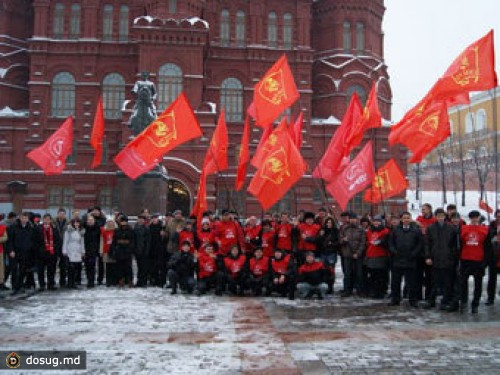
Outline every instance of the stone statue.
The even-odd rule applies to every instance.
[[[157,117],[156,108],[154,101],[156,98],[156,88],[153,82],[149,81],[149,72],[142,72],[141,79],[135,82],[132,92],[136,98],[136,101],[129,122],[128,127],[132,129],[133,133],[137,136],[139,134]]]

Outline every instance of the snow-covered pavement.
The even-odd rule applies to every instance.
[[[229,297],[170,295],[167,289],[122,289],[100,287],[90,290],[43,292],[24,299],[0,299],[0,350],[87,350],[87,370],[80,373],[97,374],[117,373],[144,374],[276,374],[383,373],[393,374],[416,373],[497,373],[500,368],[500,302],[492,307],[481,306],[477,315],[410,309],[406,304],[396,308],[386,307],[386,301],[353,298],[342,299],[336,295],[323,301],[293,301],[277,298]],[[52,371],[59,375],[65,371]]]

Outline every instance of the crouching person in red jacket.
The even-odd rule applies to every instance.
[[[263,249],[260,247],[256,247],[254,250],[254,256],[249,261],[249,268],[248,285],[253,292],[255,296],[261,296],[263,287],[268,284],[268,278],[269,258],[263,255]]]
[[[328,289],[328,284],[326,283],[327,275],[327,271],[322,262],[316,260],[313,252],[307,252],[305,258],[305,263],[299,268],[298,277],[297,290],[300,298],[310,298],[315,294],[317,294],[319,299],[323,299]]]
[[[219,272],[217,275],[217,290],[220,291],[224,290],[227,283],[229,292],[234,295],[243,296],[245,288],[245,282],[247,277],[246,256],[241,253],[237,245],[233,245],[228,256],[224,258],[223,262],[224,266],[223,272]]]
[[[218,258],[214,251],[214,245],[211,243],[205,243],[205,245],[201,247],[197,255],[195,255],[195,260],[197,263],[197,283],[196,294],[199,296],[204,294],[213,287],[216,287],[216,281],[218,269]],[[216,294],[219,295],[221,294],[220,290],[216,289]]]
[[[274,292],[278,293],[284,298],[288,293],[288,298],[292,300],[294,299],[295,287],[295,270],[294,263],[290,255],[285,255],[282,250],[276,249],[274,252],[274,257],[270,259],[269,274],[269,285],[266,289],[266,295],[269,296]]]

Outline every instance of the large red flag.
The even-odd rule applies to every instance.
[[[344,150],[344,156],[348,156],[353,149],[361,143],[365,131],[372,128],[377,128],[382,126],[381,121],[381,116],[378,105],[376,83],[373,83],[371,90],[364,109],[363,114],[359,120],[355,123],[353,125],[350,130],[346,135],[346,146]]]
[[[217,126],[212,136],[212,139],[206,154],[203,166],[204,172],[207,176],[220,172],[228,168],[227,152],[228,144],[228,136],[224,110],[222,109]]]
[[[244,129],[241,142],[239,154],[238,166],[236,180],[236,191],[240,191],[244,184],[246,176],[247,165],[248,165],[250,159],[249,152],[250,125],[249,116],[247,116],[245,122]]]
[[[257,198],[265,210],[271,207],[286,194],[289,189],[302,177],[306,170],[307,166],[294,143],[291,139],[286,128],[280,127],[275,130],[271,136],[276,136],[276,141],[268,150],[259,168],[256,172],[247,190]]]
[[[90,143],[95,152],[94,158],[92,164],[91,168],[96,168],[101,163],[103,151],[104,125],[104,115],[102,97],[100,97],[97,105],[94,120]]]
[[[256,168],[260,168],[261,164],[263,160],[266,156],[269,150],[274,147],[277,141],[277,132],[288,131],[287,122],[286,116],[285,118],[284,116],[281,122],[274,130],[272,125],[264,129],[260,140],[254,155],[250,163]]]
[[[450,130],[447,103],[443,101],[432,104],[425,112],[417,115],[410,121],[396,128],[392,129],[389,138],[390,144],[401,143],[411,150],[413,154],[409,161],[411,163],[418,163],[430,152],[450,135]]]
[[[66,166],[66,158],[72,153],[73,141],[73,116],[69,116],[57,131],[52,134],[42,145],[28,153],[27,157],[34,161],[43,170],[45,175],[57,175],[62,173]]]
[[[343,211],[345,210],[350,199],[370,185],[372,183],[375,173],[373,162],[372,147],[372,143],[370,140],[352,162],[339,173],[332,178],[331,182],[327,185],[326,189],[336,200]]]
[[[481,91],[490,89],[496,87],[498,83],[495,68],[494,37],[492,29],[486,35],[470,45],[456,58],[439,81],[438,81],[433,89],[434,97],[441,100],[450,98],[473,91]]]
[[[350,152],[347,149],[348,145],[346,141],[346,137],[353,125],[359,121],[362,111],[362,105],[356,92],[354,92],[347,110],[345,113],[340,125],[333,135],[326,151],[318,165],[313,172],[313,177],[317,178],[321,178],[326,181],[330,181],[332,177],[342,169],[348,162],[348,158],[344,156]]]
[[[201,227],[201,220],[204,212],[207,211],[206,188],[206,175],[202,172],[200,178],[198,190],[197,197],[196,201],[191,213],[191,216],[197,216],[197,225]]]
[[[133,148],[125,147],[114,159],[115,164],[130,178],[134,180],[143,174],[151,170],[158,164],[159,160],[155,160],[150,163],[146,162],[140,154]]]
[[[375,177],[372,182],[372,188],[365,191],[364,200],[371,203],[377,203],[385,199],[389,198],[398,194],[405,190],[408,186],[408,182],[401,170],[393,158],[391,159],[380,168],[379,168]]]
[[[285,109],[292,105],[299,97],[299,94],[285,54],[266,72],[262,79],[254,87],[254,97],[253,102],[255,109],[255,114],[256,124],[261,127],[266,127],[273,123]]]
[[[301,150],[303,139],[302,131],[303,129],[303,124],[304,116],[302,111],[301,111],[298,118],[297,119],[294,123],[293,126],[293,132],[294,136],[292,138],[295,144],[299,151]]]

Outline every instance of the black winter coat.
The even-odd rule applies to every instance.
[[[332,254],[337,252],[339,247],[339,230],[335,226],[331,228],[323,228],[323,235],[320,236],[320,250],[322,254]]]
[[[164,230],[162,221],[157,224],[150,223],[149,227],[150,235],[150,243],[149,258],[155,260],[162,260],[166,258],[167,247],[168,239],[168,230],[165,229],[166,234],[165,238],[161,236],[161,231]]]
[[[100,227],[96,224],[90,226],[86,225],[85,228],[84,240],[85,248],[85,257],[97,257],[99,253],[100,248],[100,244],[101,234]]]
[[[430,225],[427,229],[425,239],[425,259],[432,259],[434,268],[442,269],[453,268],[456,266],[458,259],[457,239],[458,233],[457,229],[453,225],[446,223],[442,226],[437,222]]]
[[[194,256],[189,252],[180,251],[182,252],[177,252],[173,254],[168,263],[168,267],[173,270],[177,272],[177,273],[180,278],[187,277],[193,277],[195,273],[195,265]]]
[[[132,256],[134,250],[135,244],[135,237],[133,229],[128,226],[124,228],[121,227],[116,229],[113,238],[113,240],[110,251],[112,257],[117,260],[130,260]]]
[[[145,256],[149,255],[151,240],[151,235],[150,231],[148,227],[144,225],[140,225],[136,224],[134,228],[135,238],[135,247],[134,254],[137,256]]]
[[[402,225],[400,225],[391,232],[389,240],[389,250],[393,257],[393,267],[404,268],[416,268],[416,258],[423,254],[423,238],[421,230],[411,225],[408,229],[404,229]]]
[[[19,259],[33,260],[37,256],[42,245],[41,233],[38,227],[36,227],[30,221],[23,227],[19,219],[18,221],[7,229],[8,233],[8,239],[6,244],[7,252],[13,251],[16,253],[15,257]]]

